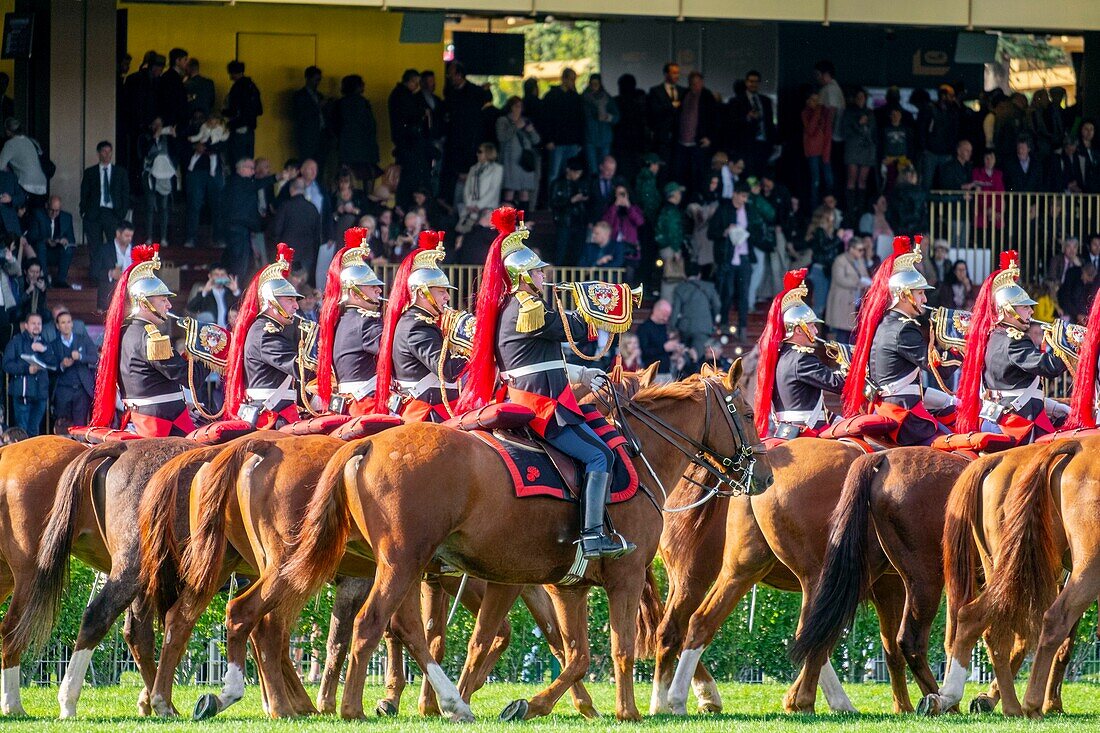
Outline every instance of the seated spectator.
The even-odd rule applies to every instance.
[[[584,164],[582,156],[575,156],[566,161],[563,175],[551,183],[549,195],[549,206],[551,210],[555,227],[555,246],[550,260],[552,264],[570,266],[578,262],[583,249],[587,220],[587,203],[589,199],[589,190],[587,182],[583,180]]]
[[[640,244],[639,230],[645,222],[641,209],[631,202],[629,192],[625,184],[619,184],[615,189],[613,202],[603,215],[603,220],[611,225],[611,237],[623,246],[623,264],[627,271],[625,282],[635,282],[634,274],[640,261]]]
[[[856,328],[855,317],[860,299],[871,282],[864,258],[867,246],[867,239],[859,237],[853,237],[848,240],[845,254],[837,257],[833,260],[825,316],[825,320],[835,339],[841,343],[850,343],[852,333]]]
[[[1064,317],[1071,323],[1084,324],[1093,298],[1100,287],[1100,282],[1097,278],[1097,268],[1090,262],[1086,262],[1083,266],[1072,268],[1066,275],[1065,281],[1059,290],[1057,295],[1058,305]]]
[[[491,221],[493,210],[486,208],[481,211],[478,221],[470,231],[457,237],[455,259],[457,264],[475,266],[483,265],[497,233],[492,226]]]
[[[685,270],[683,250],[684,240],[684,228],[683,213],[680,207],[684,190],[683,186],[675,182],[670,182],[664,186],[665,201],[659,212],[654,235],[660,257],[663,262],[661,293],[662,298],[669,299],[679,283],[685,280]]]
[[[999,197],[987,195],[1005,191],[1003,172],[996,168],[997,155],[993,149],[987,149],[983,155],[983,165],[972,170],[972,178],[976,186],[975,190],[980,193],[975,203],[975,226],[981,228],[1002,226],[1002,203]]]
[[[613,241],[611,227],[606,221],[600,221],[593,226],[590,240],[580,261],[580,267],[623,267],[623,249],[621,241]]]
[[[928,192],[920,185],[916,168],[910,167],[900,172],[898,182],[890,198],[888,208],[889,216],[895,232],[908,235],[923,232],[927,227],[928,222],[927,211]]]
[[[713,283],[701,279],[698,267],[691,263],[686,270],[687,278],[675,286],[670,322],[684,344],[695,351],[696,355],[704,353],[707,341],[714,335],[721,308],[720,299]]]
[[[962,260],[957,260],[949,273],[937,290],[937,297],[938,305],[952,309],[971,309],[978,293],[978,288],[971,280],[966,262]]]
[[[663,381],[668,381],[671,375],[670,355],[682,347],[679,341],[670,335],[668,325],[672,310],[671,304],[665,300],[657,300],[651,310],[650,317],[636,328],[643,362],[646,366],[659,361],[658,376]]]
[[[427,188],[417,188],[412,191],[412,207],[424,211],[425,225],[426,229],[448,231],[453,228],[454,223],[452,214],[440,204],[439,199],[433,197]]]
[[[228,311],[235,306],[240,296],[240,290],[236,276],[230,275],[224,267],[215,266],[210,269],[207,280],[199,292],[194,295],[187,304],[187,310],[199,320],[205,322],[212,322],[224,327],[228,327]]]
[[[892,240],[894,232],[887,215],[889,207],[887,196],[879,194],[873,201],[871,209],[860,217],[857,231],[861,235],[871,236],[876,243],[881,236]]]
[[[33,437],[40,434],[49,396],[49,381],[48,370],[55,370],[58,365],[51,350],[41,337],[42,317],[37,313],[30,313],[23,320],[24,329],[12,338],[5,349],[3,363],[5,373],[9,376],[8,388],[12,405],[14,424]]]
[[[20,314],[24,319],[27,314],[38,314],[43,320],[50,315],[46,302],[47,294],[47,288],[45,279],[43,275],[41,266],[36,258],[25,262],[23,295],[20,307]],[[41,323],[39,330],[41,333]]]
[[[401,262],[407,254],[417,247],[419,235],[424,229],[422,220],[418,212],[414,210],[406,213],[403,219],[402,227],[394,233],[390,250],[390,261]]]
[[[52,195],[45,209],[35,209],[32,213],[27,238],[35,249],[39,264],[48,267],[57,266],[57,277],[52,279],[46,277],[54,288],[69,288],[68,275],[77,242],[74,231],[72,213],[63,211],[61,197]]]
[[[44,320],[42,334],[43,339],[48,343],[52,342],[58,338],[58,331],[56,325],[58,316],[64,313],[71,313],[65,304],[56,304],[50,307],[51,317],[49,320]],[[80,319],[72,319],[73,333],[79,336],[89,336],[87,327],[84,321]]]
[[[937,288],[947,277],[953,264],[948,260],[949,248],[948,242],[943,239],[936,239],[933,243],[931,254],[918,266],[924,274],[928,282],[933,288]]]
[[[95,388],[95,373],[98,362],[98,348],[86,333],[82,334],[75,333],[73,316],[66,310],[59,310],[54,317],[55,338],[48,342],[54,362],[59,365],[59,372],[53,391],[54,421],[68,420],[70,425],[87,425]]]
[[[1082,261],[1079,255],[1080,247],[1078,237],[1066,237],[1061,243],[1061,252],[1050,259],[1046,271],[1046,279],[1059,287],[1064,281],[1067,274],[1072,268],[1081,266]]]
[[[456,231],[463,233],[470,231],[478,219],[481,210],[486,208],[495,209],[500,205],[503,176],[503,167],[497,161],[497,147],[491,143],[482,143],[478,148],[478,162],[469,169],[463,189],[463,201],[461,218],[455,227]]]
[[[955,157],[941,164],[937,169],[935,186],[939,189],[948,191],[971,190],[976,187],[972,178],[973,167],[971,163],[973,148],[969,140],[963,139],[957,143]]]
[[[364,208],[365,195],[361,189],[356,189],[350,179],[346,178],[338,181],[332,196],[330,220],[326,223],[329,228],[326,236],[330,241],[343,242],[344,231],[356,225],[359,218],[365,213]]]
[[[629,332],[624,334],[620,337],[619,346],[619,356],[620,362],[624,371],[633,372],[639,371],[643,369],[647,366],[643,361],[638,334]]]
[[[26,194],[28,206],[37,207],[44,203],[48,186],[48,179],[42,168],[40,159],[42,149],[38,142],[26,135],[22,128],[22,123],[16,118],[10,117],[3,122],[7,140],[0,151],[0,168],[7,169],[13,173],[22,192]]]

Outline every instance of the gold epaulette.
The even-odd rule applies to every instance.
[[[797,352],[802,353],[811,354],[815,352],[815,349],[812,347],[795,344],[791,344],[792,348]]]
[[[361,315],[366,318],[377,318],[381,316],[381,311],[369,310],[363,308],[357,307],[354,309]]]
[[[414,318],[420,321],[438,326],[438,319],[429,315],[414,312],[413,315]]]
[[[1010,339],[1015,340],[1020,340],[1025,336],[1025,332],[1010,326],[1006,328],[1006,332]]]
[[[172,343],[170,337],[160,332],[156,326],[151,324],[146,324],[145,329],[147,335],[146,350],[146,356],[149,361],[159,361],[171,359],[173,353]]]
[[[277,334],[282,332],[282,328],[277,324],[270,320],[266,320],[264,324],[264,332],[271,334]]]
[[[545,323],[545,304],[541,299],[527,292],[521,291],[516,294],[521,307],[517,320],[516,329],[518,333],[530,333],[541,329]]]

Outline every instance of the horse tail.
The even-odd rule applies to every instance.
[[[67,465],[59,480],[50,515],[40,543],[30,598],[13,632],[13,648],[42,646],[48,639],[60,610],[63,592],[69,580],[69,558],[72,546],[74,528],[82,508],[84,496],[90,493],[93,477],[101,459],[118,459],[127,449],[127,445],[119,440],[90,448]]]
[[[978,521],[979,492],[986,478],[1001,462],[1003,456],[998,453],[973,462],[961,473],[949,495],[947,503],[943,538],[945,586],[949,605],[956,610],[973,600],[977,596],[979,559],[973,529]]]
[[[265,455],[271,441],[260,438],[247,438],[223,448],[203,470],[203,479],[199,481],[198,506],[189,507],[193,523],[190,529],[190,536],[181,558],[179,573],[180,580],[189,587],[195,589],[207,589],[219,579],[226,552],[225,528],[227,508],[236,488],[238,475],[252,454]]]
[[[844,630],[854,619],[860,601],[866,597],[869,586],[869,576],[867,538],[874,478],[887,454],[875,453],[857,458],[848,472],[838,504],[830,519],[831,529],[821,574],[816,588],[809,601],[808,611],[789,649],[789,657],[797,664],[802,664],[812,655],[828,655],[835,646]]]
[[[635,654],[636,658],[651,658],[655,656],[657,643],[657,630],[664,614],[664,604],[652,565],[646,570],[646,579],[637,616]]]
[[[1079,441],[1059,441],[1052,444],[1036,456],[1011,486],[1005,500],[1002,540],[986,590],[991,624],[1019,630],[1035,630],[1055,598],[1061,560],[1056,543],[1054,527],[1055,517],[1054,499],[1049,487],[1049,474],[1061,456],[1075,456],[1081,447]]]
[[[190,488],[179,486],[183,475],[188,469],[211,460],[226,447],[222,446],[209,446],[187,451],[173,457],[152,475],[142,496],[138,514],[141,548],[141,564],[139,581],[157,612],[157,618],[161,620],[179,597],[181,555],[175,529],[177,514],[178,492]]]
[[[296,594],[299,598],[308,596],[334,575],[343,556],[351,526],[351,516],[347,498],[347,487],[354,486],[359,465],[370,456],[373,440],[366,439],[341,447],[330,459],[323,470],[299,531],[299,542],[290,559],[282,569],[282,576],[288,582],[292,592],[287,594],[286,602],[291,602]]]

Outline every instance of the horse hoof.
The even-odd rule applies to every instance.
[[[723,705],[711,702],[706,703],[701,703],[698,707],[698,712],[705,714],[721,714]]]
[[[934,694],[930,694],[923,697],[917,707],[917,714],[924,717],[932,717],[937,716],[941,713],[941,709],[939,697]]]
[[[208,693],[201,696],[196,702],[192,717],[194,721],[206,720],[214,717],[219,711],[218,699],[216,695]]]
[[[383,699],[378,701],[375,710],[376,716],[381,717],[394,717],[398,715],[398,708],[391,700]]]
[[[528,701],[524,699],[520,699],[514,701],[506,706],[499,716],[499,720],[506,722],[522,721],[525,720],[529,707]]]
[[[996,707],[994,701],[985,695],[979,695],[970,702],[969,709],[970,714],[985,714],[992,713]]]

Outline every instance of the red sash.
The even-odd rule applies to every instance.
[[[444,422],[451,418],[443,404],[433,405],[420,399],[411,399],[403,404],[398,413],[408,422]]]
[[[1034,421],[1029,420],[1014,412],[1005,411],[998,420],[998,424],[1004,434],[1014,439],[1017,445],[1025,444],[1042,434],[1053,433],[1055,429],[1045,411],[1041,411]]]
[[[138,434],[145,438],[164,437],[187,435],[196,429],[189,412],[185,409],[173,421],[132,411],[127,412],[122,422],[122,427],[124,430],[129,422],[133,424]]]
[[[301,418],[299,413],[295,404],[291,404],[277,412],[273,411],[265,411],[261,412],[257,420],[256,428],[262,430],[275,428],[280,418],[284,420],[286,425],[298,422]]]
[[[372,414],[375,403],[375,395],[369,395],[360,399],[349,401],[347,405],[348,414],[355,417]]]
[[[548,425],[559,406],[583,418],[583,413],[577,402],[571,386],[567,383],[563,391],[556,399],[519,389],[509,384],[507,391],[508,400],[529,407],[535,414],[535,418],[528,424],[538,435],[545,437]]]
[[[881,400],[877,400],[874,404],[874,413],[896,420],[899,427],[887,435],[896,443],[898,435],[905,420],[911,417],[915,419],[925,420],[937,425],[937,419],[929,413],[923,402],[919,402],[911,408],[905,408],[899,405]]]

